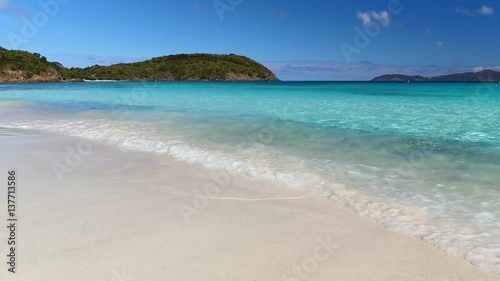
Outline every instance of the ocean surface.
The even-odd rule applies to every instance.
[[[429,84],[320,82],[244,83],[174,83],[104,82],[91,83],[0,85],[0,127],[34,129],[87,138],[99,143],[105,143],[125,149],[172,156],[182,161],[278,181],[292,188],[304,189],[340,202],[362,215],[372,218],[387,228],[417,237],[453,255],[462,256],[477,266],[500,274],[500,84],[486,83],[433,83]]]

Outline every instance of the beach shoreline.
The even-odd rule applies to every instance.
[[[362,217],[333,201],[262,180],[179,162],[169,157],[126,151],[82,139],[35,131],[4,129],[0,131],[3,155],[2,170],[16,168],[19,173],[19,213],[21,226],[19,230],[19,270],[13,278],[4,271],[0,275],[12,280],[115,280],[120,276],[125,280],[439,280],[500,280],[499,276],[477,269],[462,258],[450,256],[417,239],[389,231],[370,219]],[[5,192],[0,197],[4,201]]]

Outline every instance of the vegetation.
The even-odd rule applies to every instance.
[[[20,80],[28,80],[36,76],[46,75],[54,80],[54,76],[59,79],[58,71],[61,66],[57,63],[48,62],[46,58],[37,53],[31,53],[24,51],[14,50],[10,50],[0,47],[0,81],[10,78]]]
[[[20,82],[63,81],[95,80],[131,80],[154,81],[277,81],[276,76],[268,69],[262,65],[246,57],[236,55],[190,54],[170,55],[136,63],[117,64],[109,66],[101,66],[97,65],[85,68],[65,68],[61,64],[47,61],[45,57],[38,54],[15,50],[7,50],[0,47],[0,82]]]
[[[196,54],[181,54],[155,58],[138,63],[118,64],[110,66],[99,66],[97,65],[83,69],[79,68],[64,69],[63,76],[66,79],[113,80],[151,80],[155,81],[159,80],[176,81],[199,81],[252,80],[277,80],[273,73],[262,65],[248,58],[232,54],[228,55]]]

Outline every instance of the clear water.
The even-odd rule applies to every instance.
[[[134,83],[130,82],[27,85],[0,85],[0,127],[39,129],[86,138],[128,149],[173,156],[180,160],[281,182],[291,187],[304,189],[342,202],[362,215],[369,216],[388,228],[415,236],[451,254],[463,256],[477,266],[500,273],[500,84],[416,84],[291,82],[275,83]]]

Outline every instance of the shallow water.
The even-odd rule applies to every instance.
[[[101,83],[10,85],[0,85],[0,127],[39,129],[87,138],[129,149],[170,155],[180,160],[215,168],[231,170],[282,182],[292,187],[305,189],[341,201],[359,213],[373,218],[388,228],[416,236],[452,254],[461,255],[480,267],[500,273],[500,84],[460,84],[440,83],[424,84],[285,82],[281,83],[125,83]]]

